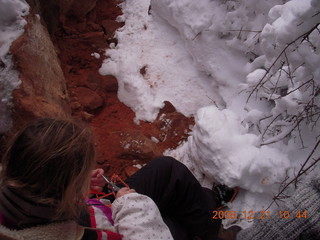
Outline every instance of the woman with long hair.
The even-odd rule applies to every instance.
[[[85,239],[92,235],[84,233],[87,228],[78,224],[83,216],[88,215],[88,205],[86,201],[90,187],[91,179],[97,179],[97,174],[103,170],[94,170],[95,162],[95,153],[92,133],[88,128],[71,120],[42,119],[28,125],[15,135],[10,142],[9,146],[2,159],[2,171],[0,197],[0,239]],[[160,224],[159,229],[164,231],[163,237],[170,239],[170,232],[163,222],[160,215],[151,199],[145,199],[154,209],[156,217],[150,220]],[[120,197],[134,191],[124,188],[118,193]],[[116,234],[112,234],[110,226],[105,234],[120,239]],[[97,188],[101,179],[92,184]],[[116,213],[121,214],[121,207]],[[94,235],[98,237],[99,233]]]
[[[130,188],[124,187],[119,190],[113,203],[109,208],[94,199],[88,199],[89,189],[101,191],[106,186],[102,177],[104,173],[102,169],[95,169],[95,152],[92,133],[89,128],[72,120],[60,119],[39,119],[25,127],[12,138],[2,159],[1,187],[0,192],[0,239],[125,239],[193,239],[196,235],[204,239],[215,239],[220,226],[220,221],[212,219],[212,210],[219,206],[228,194],[223,194],[218,197],[210,190],[202,188],[198,182],[184,165],[170,157],[161,157],[153,160],[126,181]]]

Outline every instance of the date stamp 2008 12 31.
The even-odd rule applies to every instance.
[[[248,211],[237,212],[235,211],[215,211],[211,212],[213,213],[212,219],[237,219],[241,220],[260,219],[266,219],[271,218],[271,211],[261,211],[255,212],[251,210]],[[306,220],[307,216],[308,218],[307,211],[302,211],[298,210],[294,212],[286,211],[280,211],[273,213],[272,214],[274,214],[281,219],[298,218],[305,218]]]

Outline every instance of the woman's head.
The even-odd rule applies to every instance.
[[[20,191],[27,192],[27,197],[40,204],[47,204],[57,209],[57,216],[67,215],[75,217],[79,214],[80,205],[89,189],[90,177],[91,171],[94,166],[94,161],[95,153],[91,131],[87,128],[78,124],[71,120],[41,119],[30,124],[21,130],[11,141],[2,161],[3,165],[2,180],[2,185]]]

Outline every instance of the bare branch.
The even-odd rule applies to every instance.
[[[278,200],[281,199],[281,196],[284,195],[284,191],[293,183],[298,181],[300,177],[308,171],[317,164],[320,160],[320,158],[314,159],[314,161],[310,166],[305,169],[304,168],[318,147],[320,143],[320,139],[316,144],[315,146],[302,166],[299,171],[296,177],[294,178],[281,189],[277,195],[273,197],[273,201],[270,204],[267,209],[269,209],[272,205],[274,203]]]
[[[302,148],[306,148],[304,144],[303,138],[302,137],[300,128],[299,123],[297,126],[300,140],[302,145]],[[295,116],[297,121],[298,123],[298,118],[299,117]]]
[[[302,173],[304,170],[304,168],[307,164],[311,158],[315,151],[318,147],[320,143],[320,139],[316,144],[312,151],[310,153],[308,157],[304,163],[301,167],[297,175],[298,177],[302,175]]]
[[[282,115],[280,114],[278,114],[271,122],[267,127],[262,135],[262,140],[264,136],[269,128],[272,124],[274,122],[275,122],[276,119]]]
[[[284,55],[287,62],[288,70],[288,78],[290,79],[292,86],[294,85],[293,80],[293,78],[291,72],[289,61],[287,56],[286,51],[284,51]]]
[[[313,78],[311,79],[306,82],[302,84],[298,87],[286,93],[285,95],[277,97],[276,99],[279,99],[286,96],[299,89],[310,82],[313,81]]]
[[[272,138],[267,140],[259,145],[261,145],[261,146],[265,145],[269,145],[277,142],[282,140],[291,134],[299,125],[302,121],[308,117],[318,115],[320,114],[320,112],[317,112],[310,115],[303,116],[302,113],[307,112],[305,109],[308,109],[306,108],[298,115],[293,116],[292,118],[294,118],[297,120],[294,126],[289,130],[285,131],[280,134],[279,134]],[[268,127],[270,127],[271,124],[270,123]],[[276,118],[272,121],[274,122]],[[277,117],[280,115],[281,115],[280,113]],[[267,128],[265,131],[266,132]]]
[[[259,30],[245,30],[239,29],[241,30],[227,30],[231,32],[233,31],[237,31],[238,33],[238,31],[245,32],[251,32],[260,33],[263,31]]]
[[[276,85],[274,86],[274,90],[273,91],[269,97],[268,100],[270,100],[272,96],[275,92],[277,88],[279,81],[280,80],[282,71],[279,71],[279,75],[277,81],[276,80]],[[283,61],[281,68],[282,70],[282,68],[284,64],[284,63]]]
[[[271,70],[275,65],[284,53],[288,48],[290,46],[300,39],[302,38],[303,39],[309,35],[313,32],[313,30],[317,29],[317,28],[319,24],[318,23],[308,31],[303,34],[299,36],[291,42],[287,44],[277,57],[273,62],[269,68],[267,68],[265,73],[263,76],[255,86],[251,92],[250,93],[247,99],[247,104],[252,95],[260,86],[264,85],[265,82],[263,82],[266,77],[270,72]]]

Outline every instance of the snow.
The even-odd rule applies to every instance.
[[[131,1],[123,2],[123,6],[124,16],[120,18],[126,21],[126,25],[115,34],[118,39],[118,45],[107,51],[108,58],[103,63],[100,73],[105,74],[111,74],[116,76],[119,82],[118,98],[135,111],[137,119],[151,121],[155,119],[160,108],[163,107],[163,101],[168,100],[177,107],[177,110],[188,116],[192,115],[201,107],[210,105],[214,102],[221,107],[224,104],[217,90],[217,84],[206,74],[201,72],[193,67],[193,60],[189,53],[185,51],[184,44],[179,34],[174,28],[167,26],[163,20],[159,18],[155,22],[152,15],[148,15],[149,2],[145,1]],[[186,85],[192,86],[192,89],[185,90]]]
[[[26,23],[23,17],[27,15],[29,10],[29,6],[25,1],[21,0],[0,0],[0,32],[1,30],[0,39],[0,134],[10,129],[11,125],[11,116],[12,98],[11,94],[13,90],[19,86],[20,82],[19,77],[19,73],[13,68],[12,57],[10,54],[9,50],[12,42],[20,36],[24,31],[23,27]]]
[[[120,3],[124,14],[117,19],[126,23],[116,33],[118,44],[112,43],[106,51],[105,58],[100,70],[103,75],[112,74],[119,80],[118,98],[136,113],[135,122],[141,120],[154,121],[166,101],[170,101],[183,115],[195,117],[195,124],[187,141],[180,144],[177,149],[167,150],[166,154],[176,157],[190,169],[203,186],[211,187],[215,181],[230,186],[238,186],[242,189],[234,202],[227,206],[236,212],[266,210],[286,179],[290,180],[296,175],[307,158],[312,153],[306,167],[320,157],[319,148],[313,149],[319,140],[320,76],[320,43],[319,32],[316,28],[320,22],[320,0],[270,0],[266,1],[246,0],[199,0],[127,0]],[[20,85],[19,74],[13,67],[12,58],[9,50],[12,42],[20,36],[26,23],[23,17],[28,14],[29,8],[24,0],[0,0],[0,58],[0,133],[7,131],[11,126],[10,113],[12,102],[11,91]],[[223,220],[226,227],[235,224],[245,228],[252,223],[248,220]],[[319,176],[319,165],[303,177],[302,182]],[[100,54],[92,52],[91,57],[100,58]],[[123,143],[125,147],[138,143]],[[153,142],[160,141],[154,137],[150,137]],[[290,194],[293,189],[291,188],[285,193]]]
[[[151,139],[153,142],[158,143],[160,142],[156,137],[152,136]]]
[[[196,115],[196,124],[188,143],[189,158],[191,158],[193,162],[197,163],[198,171],[205,175],[205,179],[211,183],[215,181],[226,184],[231,187],[238,186],[244,189],[250,189],[251,192],[272,193],[274,184],[282,180],[289,165],[289,161],[286,155],[279,150],[266,146],[259,147],[259,139],[256,135],[247,133],[248,130],[243,126],[237,116],[231,111],[227,109],[219,110],[213,106],[201,108]]]
[[[136,112],[136,121],[143,120],[154,121],[164,101],[169,101],[186,116],[194,116],[196,122],[187,141],[174,150],[167,150],[166,154],[176,157],[190,169],[203,186],[211,187],[214,181],[231,186],[241,186],[241,192],[234,202],[228,206],[237,212],[265,210],[270,204],[273,196],[277,194],[282,182],[295,176],[313,149],[320,136],[319,119],[320,96],[316,93],[320,87],[319,51],[320,47],[319,31],[315,28],[320,22],[320,5],[318,0],[272,0],[268,1],[240,0],[231,1],[211,0],[194,1],[190,0],[127,0],[121,4],[124,14],[117,19],[126,23],[117,31],[118,45],[113,44],[106,52],[106,58],[100,70],[100,74],[111,74],[117,77],[119,84],[118,98]],[[227,220],[223,222],[227,226],[235,224],[245,227],[251,225],[249,221],[232,222]],[[318,176],[319,166],[302,179],[302,182]],[[320,153],[319,148],[314,151],[311,159],[319,159]],[[307,32],[308,38],[303,37]],[[293,189],[289,188],[288,195]]]
[[[99,53],[93,52],[95,53],[93,53],[90,55],[96,58],[96,59],[100,59],[100,57],[101,57]]]

